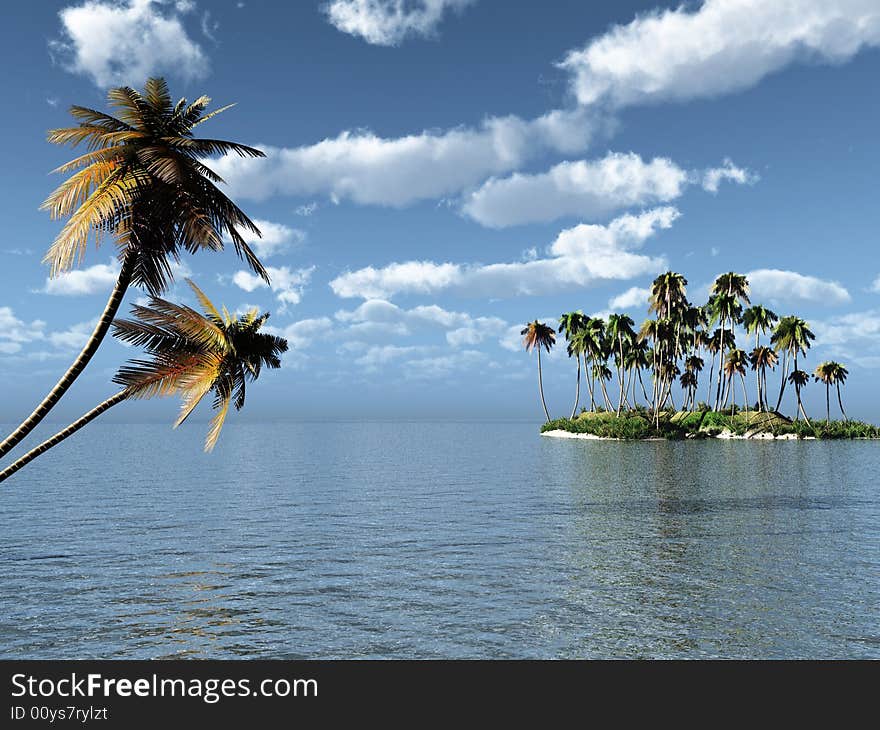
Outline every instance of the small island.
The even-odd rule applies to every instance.
[[[553,437],[616,440],[670,440],[716,438],[725,439],[767,439],[786,440],[809,439],[880,439],[880,427],[857,421],[794,421],[777,412],[735,411],[716,412],[707,409],[692,411],[669,411],[659,414],[659,421],[646,410],[637,410],[621,413],[597,411],[581,413],[573,419],[562,418],[546,422],[541,429],[542,435]]]
[[[657,316],[645,320],[637,331],[632,317],[622,313],[588,316],[579,310],[560,315],[558,333],[565,337],[568,356],[576,363],[575,398],[570,417],[552,419],[544,397],[541,350],[551,351],[557,340],[554,328],[535,319],[522,330],[524,349],[537,354],[538,389],[546,420],[541,429],[542,435],[566,438],[634,440],[723,438],[727,439],[880,439],[880,427],[847,418],[840,389],[850,373],[842,363],[824,360],[812,371],[812,380],[825,388],[825,420],[810,420],[801,395],[811,380],[811,373],[801,368],[815,337],[807,321],[794,314],[781,317],[762,304],[751,303],[748,277],[731,271],[718,276],[710,287],[708,303],[696,306],[687,299],[687,279],[671,270],[658,276],[644,295],[648,311]],[[779,411],[787,392],[794,395],[794,421]],[[581,396],[582,372],[589,392],[589,406],[577,411]],[[750,404],[746,375],[751,369],[757,398]],[[843,420],[831,420],[832,387]],[[697,401],[704,369],[707,373],[706,401]],[[768,375],[780,366],[778,390],[771,390]],[[736,344],[739,337],[752,342],[749,350]],[[737,405],[737,391],[742,396],[741,407]]]

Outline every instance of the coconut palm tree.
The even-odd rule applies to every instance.
[[[755,349],[760,348],[760,336],[771,330],[779,318],[773,311],[760,304],[756,304],[743,311],[742,320],[747,333],[755,336]],[[762,408],[764,394],[761,381],[762,375],[766,375],[766,369],[758,369],[753,367],[756,373],[759,408]]]
[[[702,370],[705,364],[703,359],[697,355],[692,355],[685,360],[685,373],[682,374],[681,385],[688,389],[688,402],[684,407],[686,411],[689,406],[692,411],[695,409],[699,374]],[[689,374],[686,383],[684,376]]]
[[[540,397],[547,421],[551,420],[544,396],[542,378],[541,355],[541,347],[545,348],[548,354],[555,343],[555,334],[552,328],[545,324],[535,320],[527,325],[520,333],[524,336],[523,343],[527,353],[533,349],[537,350],[538,380]]]
[[[744,408],[748,408],[748,401],[745,382],[745,371],[748,360],[745,352],[741,349],[735,348],[728,353],[724,366],[724,372],[727,378],[727,392],[732,401],[732,408],[735,412],[735,392],[734,379],[738,374],[741,380],[744,399]]]
[[[847,369],[839,363],[832,361],[826,361],[817,366],[814,372],[814,381],[826,384],[826,423],[830,423],[830,387],[832,384],[836,385],[839,406],[844,419],[848,420],[842,405],[842,401],[840,391],[840,384],[845,381],[848,374]]]
[[[583,329],[587,319],[581,310],[564,313],[560,318],[558,332],[564,333],[567,343],[567,353],[570,358],[575,357],[577,364],[576,396],[571,415],[572,420],[575,416],[579,402],[581,373],[581,356],[584,352],[585,344],[583,338],[577,336]]]
[[[787,371],[789,360],[793,361],[793,369],[798,370],[798,353],[805,355],[815,337],[814,333],[809,329],[809,325],[801,318],[794,316],[785,316],[780,319],[775,328],[771,337],[771,343],[777,351],[783,353],[782,381],[779,395],[775,410],[779,410],[787,382],[793,382],[791,377],[787,377]]]
[[[629,382],[631,389],[633,401],[633,406],[635,406],[637,401],[636,397],[635,380],[637,378],[643,393],[646,404],[649,404],[650,400],[646,390],[642,376],[642,370],[651,367],[648,343],[639,339],[635,339],[631,344],[625,356],[627,370],[629,374]]]
[[[243,157],[263,157],[262,151],[238,143],[192,136],[196,127],[229,107],[206,113],[210,98],[203,96],[190,103],[185,98],[173,103],[164,79],[150,78],[142,94],[126,86],[109,90],[108,99],[117,116],[80,106],[71,107],[70,112],[79,125],[50,131],[48,141],[58,144],[86,144],[88,151],[55,170],[72,174],[43,204],[53,219],[70,216],[45,257],[53,276],[62,275],[82,259],[91,235],[99,245],[104,235],[114,237],[121,265],[117,281],[87,343],[63,376],[24,422],[0,444],[0,458],[26,436],[43,419],[81,373],[102,342],[130,284],[144,287],[153,296],[165,291],[172,276],[171,264],[179,259],[182,251],[221,250],[226,237],[253,271],[269,282],[266,271],[244,239],[241,231],[260,234],[256,226],[215,184],[223,180],[201,161],[212,154],[237,154]]]
[[[593,410],[596,406],[594,397],[596,374],[602,369],[596,366],[604,365],[608,356],[608,349],[604,319],[596,317],[588,317],[584,326],[585,347],[584,352],[585,368],[589,363],[591,400]],[[599,381],[607,408],[610,408],[604,377]]]
[[[801,397],[801,390],[809,383],[809,374],[802,370],[795,368],[788,377],[788,381],[795,387],[797,402],[796,420],[798,420],[801,414],[804,416],[805,421],[809,424],[809,419],[804,409]]]
[[[772,348],[765,346],[756,346],[749,355],[749,362],[752,369],[756,372],[758,392],[758,397],[759,411],[769,410],[769,406],[766,395],[767,383],[766,372],[767,368],[774,369],[778,361],[778,357],[776,353]]]
[[[634,321],[628,316],[624,314],[611,314],[608,319],[607,334],[610,343],[614,350],[614,357],[617,367],[619,390],[619,398],[616,415],[620,415],[623,403],[626,399],[623,374],[625,367],[625,352],[630,347],[636,336],[633,329]]]
[[[210,452],[216,444],[231,404],[238,410],[245,406],[246,382],[257,380],[263,367],[280,368],[280,355],[289,349],[286,340],[259,331],[269,316],[254,309],[235,319],[223,308],[222,315],[198,287],[188,279],[204,313],[153,296],[147,306],[133,306],[134,320],[118,320],[113,323],[115,337],[129,344],[144,347],[151,359],[136,359],[121,368],[113,380],[124,388],[23,456],[0,473],[1,482],[117,404],[127,400],[179,394],[183,400],[181,412],[174,426],[180,425],[208,393],[214,393],[213,407],[217,412],[211,422],[204,448]]]

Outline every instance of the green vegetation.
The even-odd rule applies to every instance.
[[[695,411],[667,412],[660,414],[659,421],[645,410],[625,413],[618,416],[613,412],[584,412],[574,418],[559,418],[543,424],[541,432],[560,430],[580,434],[589,434],[603,438],[627,440],[704,438],[715,437],[725,432],[751,438],[761,434],[802,438],[831,439],[880,439],[880,427],[857,421],[836,421],[811,423],[790,420],[780,414],[772,412],[740,411],[735,412]]]
[[[580,309],[560,316],[558,332],[566,338],[568,356],[576,361],[575,399],[570,418],[552,420],[544,398],[541,349],[549,352],[557,341],[550,325],[534,320],[522,331],[526,351],[537,350],[540,400],[547,420],[541,431],[558,429],[610,438],[691,438],[729,433],[751,437],[760,433],[822,438],[877,438],[877,426],[847,420],[840,391],[849,374],[846,366],[830,360],[814,369],[813,380],[825,385],[825,424],[810,422],[801,395],[810,382],[810,373],[800,368],[816,337],[807,322],[796,315],[779,316],[764,306],[751,303],[749,280],[742,274],[727,272],[714,279],[706,304],[696,306],[687,299],[687,279],[672,270],[654,279],[646,304],[655,317],[645,320],[637,330],[628,314],[612,313],[606,319],[584,315]],[[794,422],[779,412],[788,386],[794,397]],[[780,366],[778,398],[772,407],[768,374]],[[844,422],[830,421],[830,393],[833,385]],[[582,373],[587,386],[590,406],[575,416],[581,396]],[[706,402],[697,402],[702,372],[708,372]],[[747,371],[756,387],[756,400],[749,399]],[[680,392],[682,407],[676,407],[675,396]],[[750,351],[736,345],[739,336]],[[769,344],[760,340],[769,334]]]

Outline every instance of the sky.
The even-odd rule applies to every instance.
[[[749,275],[753,301],[806,319],[817,336],[803,369],[834,357],[851,370],[844,392],[849,415],[880,422],[880,262],[875,252],[880,219],[877,193],[880,48],[880,5],[874,0],[709,0],[703,3],[468,0],[305,0],[295,3],[223,0],[71,0],[9,5],[0,32],[5,89],[2,210],[5,229],[0,244],[0,422],[19,422],[54,383],[85,341],[110,292],[118,267],[112,241],[90,249],[79,269],[51,280],[41,258],[61,226],[38,207],[62,178],[49,172],[76,153],[46,142],[47,129],[68,125],[71,103],[104,109],[107,88],[124,84],[140,87],[149,75],[165,76],[175,97],[209,94],[216,105],[237,104],[201,128],[202,134],[253,144],[266,152],[265,160],[214,159],[208,163],[226,180],[225,190],[260,226],[264,238],[253,243],[273,278],[270,289],[257,280],[232,251],[184,257],[167,299],[194,304],[182,279],[192,277],[213,300],[239,312],[253,306],[272,313],[268,325],[291,343],[282,368],[251,386],[242,419],[542,419],[534,356],[522,351],[520,328],[535,317],[554,324],[563,311],[628,312],[638,324],[647,316],[646,291],[655,275],[670,268],[687,276],[689,298],[701,304],[715,275],[732,270]],[[71,419],[114,392],[112,374],[135,351],[109,339],[51,418]],[[545,359],[544,384],[551,415],[568,415],[574,398],[575,367],[562,346]],[[174,420],[176,402],[125,403],[106,415],[107,420]],[[824,412],[824,389],[813,383],[804,392],[809,411]],[[121,313],[145,295],[132,288]]]

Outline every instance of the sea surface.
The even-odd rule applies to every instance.
[[[600,442],[542,438],[530,423],[307,423],[249,424],[232,422],[212,456],[200,452],[204,426],[93,424],[0,486],[0,658],[689,658],[722,657],[811,658],[880,658],[880,442]]]

